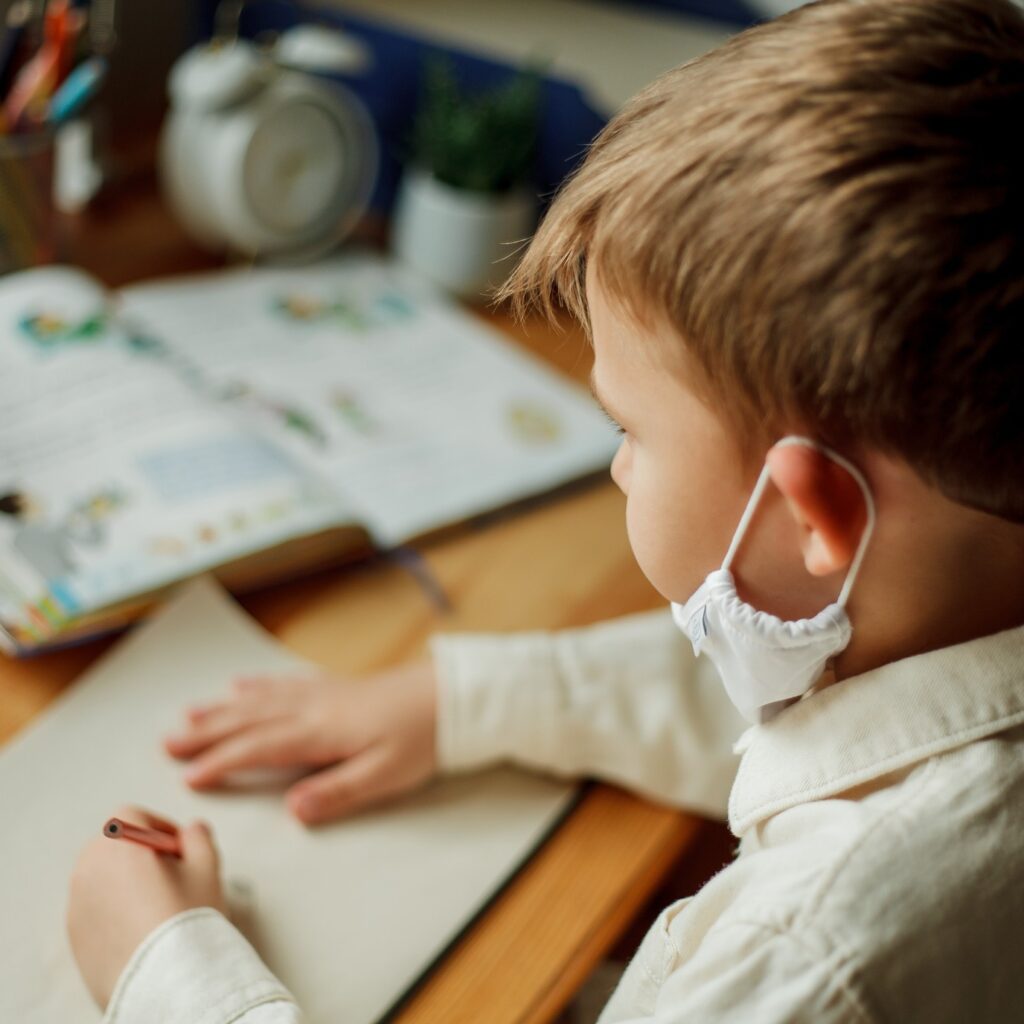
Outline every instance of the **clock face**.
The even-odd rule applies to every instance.
[[[321,228],[328,231],[337,220],[344,202],[351,170],[347,165],[345,136],[338,120],[313,100],[298,98],[269,110],[254,130],[245,155],[243,175],[246,195],[252,214],[266,227],[280,234],[302,234]]]

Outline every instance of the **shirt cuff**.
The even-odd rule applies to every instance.
[[[549,632],[531,632],[515,634],[435,634],[429,641],[438,683],[437,747],[439,766],[443,772],[467,771],[514,758],[526,737],[531,747],[547,748],[552,722],[549,715],[541,713],[541,694],[553,692],[559,672]]]
[[[295,1006],[293,997],[267,968],[247,940],[220,912],[208,906],[181,912],[156,927],[137,948],[118,979],[102,1024],[230,1024],[254,1007],[277,1001]],[[287,1019],[299,1021],[297,1006],[293,1017]]]

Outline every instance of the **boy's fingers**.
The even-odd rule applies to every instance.
[[[239,700],[252,697],[258,697],[271,693],[274,689],[269,678],[259,677],[239,677],[232,680],[231,688],[235,694],[227,698],[203,704],[196,704],[185,708],[185,715],[190,723],[195,724],[200,722],[211,715],[232,707],[237,707]]]
[[[185,715],[190,723],[196,724],[223,710],[238,707],[240,702],[251,698],[266,699],[280,695],[284,687],[293,681],[286,678],[270,676],[243,676],[234,678],[231,682],[232,695],[228,698],[190,706],[185,709]]]
[[[339,818],[394,794],[402,790],[391,760],[384,748],[378,745],[339,764],[307,777],[292,786],[286,796],[287,803],[293,814],[305,823],[312,824]]]
[[[232,679],[232,688],[237,697],[257,696],[264,697],[293,697],[302,690],[317,686],[321,677],[315,675],[270,675],[242,676]]]
[[[293,689],[297,686],[301,686],[308,681],[306,678],[283,675],[255,675],[235,677],[232,681],[232,688],[239,696],[256,695],[270,695]]]
[[[112,816],[117,817],[131,824],[147,827],[174,834],[179,831],[179,826],[168,819],[159,816],[137,805],[131,804],[125,804],[118,807]]]
[[[301,751],[298,732],[292,727],[277,727],[265,725],[250,729],[224,740],[201,755],[185,772],[186,781],[193,787],[200,788],[216,785],[231,771],[259,767],[283,767],[298,763]]]
[[[181,852],[185,863],[208,875],[216,875],[219,871],[220,860],[219,852],[213,837],[212,830],[204,821],[192,821],[180,831]]]
[[[228,702],[220,702],[203,705],[197,705],[185,708],[185,715],[190,724],[197,724],[214,713],[228,706]]]
[[[274,688],[274,685],[277,681],[275,677],[267,676],[241,676],[233,678],[231,685],[234,691],[240,694],[245,694],[257,692],[264,692]]]
[[[222,713],[233,706],[233,702],[226,701],[202,705],[197,705],[185,708],[184,713],[187,724],[185,728],[179,730],[170,736],[178,738],[191,734],[191,730],[203,727],[205,723],[210,722],[213,717]]]
[[[192,757],[213,745],[244,729],[267,722],[279,716],[281,710],[271,705],[256,707],[231,703],[213,709],[183,730],[165,737],[164,744],[167,751],[173,756],[180,758]]]

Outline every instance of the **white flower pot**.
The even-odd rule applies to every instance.
[[[424,171],[409,168],[403,176],[393,222],[392,245],[398,258],[424,276],[457,296],[468,299],[480,299],[506,279],[517,261],[522,243],[531,233],[536,221],[536,204],[534,195],[525,189],[494,195],[456,189],[439,181]]]

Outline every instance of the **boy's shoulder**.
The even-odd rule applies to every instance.
[[[938,1022],[1015,1019],[1024,1000],[1024,980],[1019,969],[1019,933],[1024,920],[1024,826],[1015,810],[1024,804],[1024,724],[995,735],[976,740],[851,791],[792,807],[759,823],[745,838],[739,856],[691,899],[668,910],[660,921],[664,946],[649,935],[646,971],[653,976],[663,964],[658,989],[685,993],[686,1011],[745,1012],[748,1005],[762,1007],[768,1020],[926,1020]],[[725,980],[733,990],[728,996],[715,991]]]
[[[864,818],[843,840],[824,831],[813,838],[822,860],[789,924],[796,936],[816,932],[823,944],[844,953],[855,984],[879,1020],[1011,1020],[1024,1001],[1024,979],[1020,974],[1019,934],[1024,921],[1024,827],[1017,810],[1024,805],[1024,724],[928,758],[882,783],[876,798],[849,793],[847,799],[860,804]]]
[[[838,985],[872,1019],[1011,1019],[1024,1001],[1024,980],[1019,971],[1018,937],[1024,921],[1024,825],[1017,810],[1024,805],[1024,631],[1023,627],[894,663],[809,698],[752,733],[730,804],[734,831],[743,836],[740,856],[665,925],[680,967],[699,950],[736,948],[737,957],[760,958],[774,972],[800,974],[828,965],[828,986]]]

